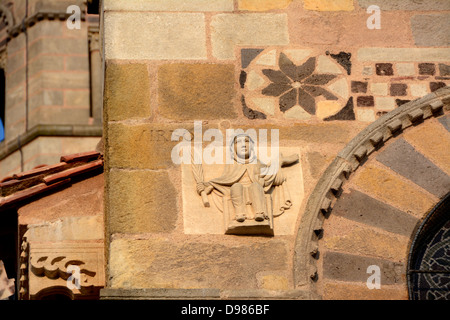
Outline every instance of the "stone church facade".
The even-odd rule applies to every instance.
[[[67,29],[71,13],[51,18],[41,2],[29,0],[26,16],[45,10],[25,34],[10,26],[21,6],[2,4],[5,37],[6,91],[4,158],[0,164],[3,175],[0,211],[11,220],[0,234],[11,241],[2,247],[7,277],[0,273],[0,288],[10,293],[13,278],[17,299],[326,299],[449,299],[448,275],[450,184],[450,24],[449,1],[313,0],[178,0],[100,0],[98,14],[90,13],[96,1],[78,4],[84,11],[80,30]],[[14,96],[9,87],[21,65],[13,59],[25,55],[25,99],[16,103],[24,106],[24,129],[36,122],[34,138],[11,120]],[[38,74],[30,77],[33,50],[22,52],[15,42],[23,36],[40,50],[63,50],[41,55]],[[42,78],[42,97],[30,95],[30,80]],[[61,106],[44,104],[59,94],[64,96]],[[72,2],[53,0],[54,8],[67,8]],[[35,115],[29,105],[42,102]],[[41,24],[44,36],[31,33]],[[21,161],[13,160],[14,153],[21,155]],[[55,39],[44,32],[56,32]],[[63,68],[55,71],[61,59]]]

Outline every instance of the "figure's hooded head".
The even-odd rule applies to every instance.
[[[237,134],[232,138],[230,146],[231,153],[235,161],[239,163],[253,163],[256,159],[255,144],[253,140],[250,135],[243,133],[239,133],[241,134]]]

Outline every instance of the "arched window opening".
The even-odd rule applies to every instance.
[[[427,216],[420,226],[412,243],[408,265],[408,286],[410,299],[415,300],[450,300],[450,192],[444,198]]]

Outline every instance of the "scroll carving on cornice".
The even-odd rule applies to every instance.
[[[42,293],[62,288],[71,293],[71,297],[75,299],[77,295],[98,295],[98,290],[105,286],[104,269],[104,243],[100,240],[85,240],[87,241],[67,242],[50,242],[42,243],[30,241],[29,246],[29,287],[30,299],[37,299],[42,298]],[[74,267],[79,270],[79,273],[73,271]]]
[[[80,268],[81,279],[80,284],[81,286],[86,287],[94,285],[93,281],[92,281],[96,274],[96,272],[88,269],[85,262],[77,259],[71,258],[64,256],[56,255],[52,255],[44,255],[32,256],[30,259],[30,268],[34,275],[41,277],[46,277],[50,279],[56,279],[60,278],[66,281],[72,273],[67,271],[67,267],[71,265],[79,266]]]

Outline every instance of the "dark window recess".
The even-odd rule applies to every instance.
[[[18,261],[18,250],[17,237],[18,231],[17,212],[13,210],[6,211],[1,211],[2,221],[0,224],[0,260],[3,261],[6,272],[8,279],[15,279],[16,291],[14,295],[9,297],[9,300],[16,300],[18,296],[17,291],[18,279],[17,281]]]
[[[89,14],[99,14],[99,6],[100,8],[99,0],[90,0],[88,1],[87,12]]]
[[[450,300],[450,192],[427,216],[419,228],[412,244],[408,265],[408,279],[409,297],[413,300]]]
[[[4,140],[5,138],[5,102],[6,104],[5,95],[5,89],[6,85],[5,80],[5,74],[4,69],[0,69],[0,122],[0,142]]]

